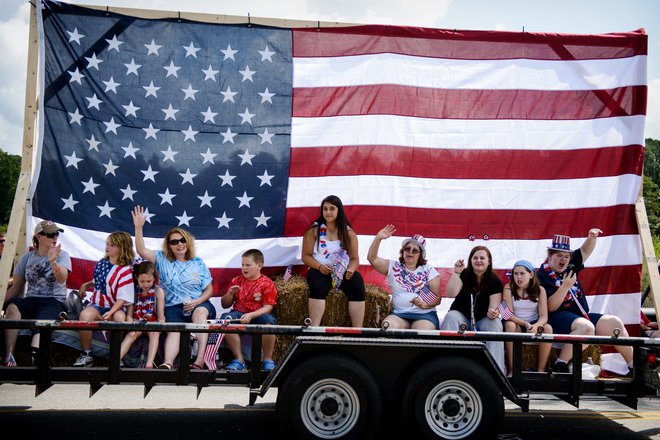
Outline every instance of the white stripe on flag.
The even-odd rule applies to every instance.
[[[314,117],[292,117],[291,148],[355,145],[391,145],[410,147],[481,150],[485,149],[528,150],[567,150],[632,145],[644,145],[644,130],[645,116],[641,115],[580,120],[464,120],[421,118],[391,115],[362,115],[358,116]]]
[[[544,210],[610,206],[622,204],[635,204],[641,179],[639,175],[628,175],[579,179],[565,179],[558,183],[546,180],[463,179],[441,179],[388,176],[359,176],[341,176],[290,178],[287,208],[308,206],[310,200],[322,200],[327,194],[329,188],[342,199],[344,205],[387,206],[404,206],[431,209],[491,209],[514,210]]]
[[[486,89],[577,90],[608,89],[625,86],[646,84],[646,56],[640,55],[630,58],[582,60],[546,60],[524,59],[476,60],[445,59],[394,54],[382,54],[319,58],[294,58],[294,87],[331,87],[373,84],[392,84],[453,89]]]

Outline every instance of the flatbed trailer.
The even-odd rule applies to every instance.
[[[428,331],[333,327],[240,325],[225,322],[206,324],[85,322],[71,321],[0,320],[0,328],[37,329],[42,333],[38,365],[27,367],[0,367],[0,383],[34,384],[37,396],[54,384],[67,383],[89,383],[91,396],[105,384],[144,384],[146,396],[155,385],[197,386],[198,394],[206,386],[243,385],[249,389],[249,405],[273,387],[278,387],[277,415],[283,430],[308,439],[355,439],[376,437],[385,420],[401,423],[431,439],[483,438],[493,434],[504,416],[504,397],[528,412],[531,393],[554,395],[578,407],[582,395],[604,396],[636,409],[638,397],[660,396],[657,366],[660,341],[651,338],[555,335],[458,331]],[[190,334],[199,332],[248,334],[252,337],[251,355],[252,365],[261,365],[261,334],[289,335],[294,339],[271,373],[253,369],[245,371],[207,370],[191,370],[185,361],[173,370],[119,367],[119,351],[123,332],[132,330],[149,331],[176,331],[181,333],[180,359],[190,358]],[[582,376],[582,368],[575,368],[569,373],[542,373],[522,371],[522,345],[541,342],[573,344],[574,359],[581,359],[581,344],[632,346],[635,358],[633,378],[585,380]],[[53,348],[52,333],[58,329],[75,330],[103,330],[109,335],[110,354],[107,366],[85,368],[52,366],[50,361]],[[512,377],[506,378],[484,345],[485,341],[512,341],[514,358]]]

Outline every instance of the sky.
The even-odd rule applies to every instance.
[[[643,27],[649,36],[648,51],[648,101],[645,138],[660,139],[660,18],[660,0],[581,0],[556,0],[552,1],[528,0],[497,1],[491,0],[367,0],[188,0],[112,0],[103,1],[86,0],[79,4],[243,16],[328,21],[367,24],[383,24],[450,29],[519,31],[552,33],[595,34],[632,31]],[[1,0],[4,8],[0,8],[0,52],[2,59],[0,66],[0,149],[11,154],[21,154],[22,146],[30,4],[27,0]]]

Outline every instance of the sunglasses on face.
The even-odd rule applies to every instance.
[[[186,244],[187,242],[188,241],[184,238],[179,238],[181,239],[170,239],[169,242],[170,245],[175,246],[179,244],[179,243]]]
[[[50,239],[55,238],[59,236],[59,232],[51,233],[45,233],[41,232],[43,233],[39,233],[39,235],[44,236]]]
[[[409,246],[410,247],[405,247],[404,250],[405,252],[410,253],[414,255],[419,254],[421,251],[419,249],[413,248]]]
[[[0,239],[0,245],[4,245],[6,240],[4,239]]]

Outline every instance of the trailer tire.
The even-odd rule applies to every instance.
[[[323,354],[304,361],[293,370],[283,384],[279,387],[276,406],[278,419],[284,433],[296,432],[299,437],[305,439],[368,439],[375,435],[382,415],[382,403],[381,394],[376,382],[369,370],[361,363],[348,356],[336,354]]]
[[[491,373],[477,362],[466,358],[450,357],[431,361],[419,367],[405,389],[402,404],[404,419],[414,421],[424,437],[430,439],[469,439],[494,437],[498,426],[504,416],[504,403],[501,391]]]

